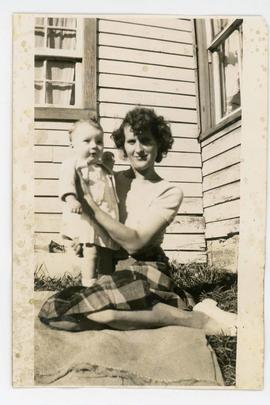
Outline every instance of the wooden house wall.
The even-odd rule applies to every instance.
[[[168,229],[163,246],[169,256],[177,259],[181,262],[206,260],[203,210],[202,201],[202,178],[200,145],[197,140],[198,134],[197,102],[195,80],[195,59],[193,53],[192,21],[186,19],[142,18],[133,17],[129,19],[98,19],[98,58],[97,62],[98,112],[105,134],[105,149],[114,149],[109,135],[118,125],[128,110],[139,104],[152,107],[170,121],[174,140],[173,150],[158,166],[158,174],[182,188],[185,196],[183,203],[175,220]],[[35,128],[35,144],[34,151],[35,167],[36,243],[47,243],[50,239],[59,240],[59,234],[62,208],[58,196],[58,181],[61,162],[70,154],[68,134],[70,123],[61,121],[37,121]],[[116,159],[115,171],[126,167],[126,163],[115,151]]]
[[[241,120],[210,137],[201,143],[202,151],[203,195],[203,208],[206,227],[205,233],[207,246],[208,258],[209,263],[215,265],[224,267],[235,271],[237,267],[239,226],[240,220],[240,156],[241,134]]]

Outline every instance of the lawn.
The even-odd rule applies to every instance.
[[[171,271],[171,275],[177,285],[190,293],[194,298],[195,302],[201,301],[205,298],[211,298],[217,301],[218,305],[221,309],[235,313],[237,312],[237,275],[221,269],[210,267],[205,264],[191,263],[187,265],[179,264],[173,261]],[[235,385],[236,353],[237,338],[225,336],[210,336],[207,338],[209,343],[215,351],[224,379],[225,385],[230,386]],[[39,265],[35,271],[35,290],[40,291],[49,290],[53,291],[60,290],[67,287],[81,284],[80,276],[74,277],[68,274],[61,277],[49,277],[44,270],[43,265]]]
[[[187,265],[172,263],[172,276],[178,286],[191,293],[196,303],[201,301],[205,298],[211,298],[217,301],[218,307],[222,309],[233,313],[237,313],[237,275],[228,271],[208,266],[207,264],[192,263]],[[224,378],[225,385],[231,386],[236,384],[235,374],[236,370],[236,355],[237,337],[221,336],[208,336],[208,341],[214,350]]]

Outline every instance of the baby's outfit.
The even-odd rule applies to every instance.
[[[60,181],[60,197],[63,202],[68,195],[74,195],[79,202],[83,197],[83,193],[78,172],[80,170],[83,179],[93,199],[100,208],[114,219],[119,220],[118,207],[118,201],[115,189],[114,177],[112,173],[101,163],[90,164],[84,167],[80,167],[76,159],[72,158],[65,161],[62,165]],[[81,243],[88,243],[118,251],[119,246],[113,241],[105,231],[84,212],[80,214],[70,212],[69,205],[65,203],[63,209],[62,232],[62,236],[68,239],[77,240]]]

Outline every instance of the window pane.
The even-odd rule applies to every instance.
[[[59,49],[64,49],[75,50],[76,48],[76,31],[60,30],[54,29],[50,29],[49,27],[47,34],[47,46],[48,48]]]
[[[218,49],[219,63],[220,67],[221,91],[221,116],[223,117],[227,115],[236,109],[241,106],[240,93],[240,58],[239,51],[240,53],[239,31],[235,30],[224,42]]]
[[[62,83],[54,82],[48,82],[50,83],[46,83],[46,104],[50,104],[62,106],[74,105],[75,103],[75,85],[70,83],[66,83],[60,82]]]
[[[75,104],[75,62],[59,61],[47,61],[46,78],[47,81],[51,81],[46,85],[46,103],[50,104],[66,106]]]
[[[35,81],[35,104],[39,105],[44,103],[43,96],[43,82],[39,82]]]
[[[59,27],[72,28],[76,28],[77,26],[77,19],[75,18],[48,18],[48,26]]]
[[[42,28],[35,28],[35,47],[39,47],[40,48],[44,47],[45,43],[45,30]]]
[[[43,60],[35,60],[35,80],[44,80],[44,73],[43,64]]]
[[[52,61],[48,60],[47,63],[46,75],[46,79],[54,81],[73,82],[75,79],[75,62],[59,61]]]
[[[226,26],[230,21],[229,17],[224,19],[213,19],[211,20],[212,26],[212,36],[213,38],[217,36]]]
[[[38,26],[44,26],[44,17],[36,17],[35,20],[35,25]]]

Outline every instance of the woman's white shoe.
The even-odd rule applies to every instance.
[[[237,332],[237,315],[223,310],[217,307],[217,302],[211,299],[206,299],[201,302],[197,304],[193,307],[193,311],[195,311],[203,313],[209,317],[209,322],[207,322],[206,329],[207,334],[232,336],[236,336]]]

